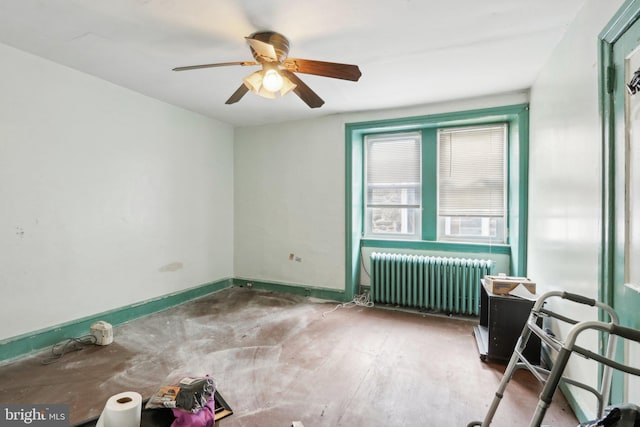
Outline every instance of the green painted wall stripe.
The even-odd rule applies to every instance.
[[[9,338],[0,342],[0,363],[9,361],[46,348],[72,337],[87,335],[92,324],[100,320],[106,321],[114,326],[161,311],[233,286],[249,287],[246,284],[251,283],[253,288],[313,297],[326,300],[343,302],[350,301],[352,297],[347,298],[345,291],[306,286],[301,284],[286,284],[235,278],[236,279],[225,279],[149,300],[71,321],[48,328]]]
[[[92,324],[99,320],[104,320],[114,326],[125,323],[131,320],[155,313],[183,303],[221,290],[233,286],[232,278],[221,280],[134,304],[60,324],[55,326],[13,337],[0,341],[0,362],[8,361],[27,354],[44,349],[69,338],[87,335]]]
[[[245,279],[237,278],[232,281],[235,286],[248,287],[252,288],[299,295],[317,298],[326,300],[342,302],[350,301],[353,298],[347,298],[347,295],[344,291],[325,288],[312,287],[300,284],[286,284],[274,282],[251,280],[253,279]]]

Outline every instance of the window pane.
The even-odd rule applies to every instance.
[[[370,232],[376,234],[411,237],[417,234],[418,229],[417,225],[419,216],[419,210],[412,208],[367,208],[370,226]]]
[[[419,207],[420,203],[419,185],[392,185],[372,184],[368,186],[368,206],[406,206]]]
[[[464,217],[438,216],[438,234],[440,240],[478,242],[486,242],[503,243],[505,240],[505,235],[504,218],[500,217],[478,217],[470,216]]]

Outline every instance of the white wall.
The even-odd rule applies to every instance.
[[[597,299],[601,222],[601,148],[602,144],[598,106],[598,35],[624,1],[610,1],[588,0],[547,63],[531,90],[531,113],[528,276],[538,283],[540,291],[560,289]],[[567,372],[579,380],[595,386],[597,370],[587,362],[574,359]],[[554,309],[581,320],[594,317],[593,312],[571,305],[556,305]],[[574,396],[581,407],[588,413],[595,413],[594,401],[586,393],[576,392]],[[596,343],[595,335],[584,343],[592,348]]]
[[[528,102],[528,92],[523,92],[401,109],[330,116],[320,119],[265,126],[238,128],[235,133],[235,245],[234,272],[238,278],[288,283],[337,290],[345,290],[345,123],[416,116],[524,103]],[[293,253],[295,256],[292,262],[288,256]],[[295,257],[301,257],[301,262],[296,262]]]
[[[338,116],[316,120],[300,121],[283,124],[236,129],[235,150],[235,246],[234,269],[237,277],[343,290],[345,285],[345,187],[345,150],[343,121]],[[290,254],[294,254],[294,260],[289,260]]]
[[[0,82],[0,264],[0,288],[2,292],[2,309],[0,313],[0,340],[199,285],[233,276],[233,127],[180,109],[0,44],[2,75]]]

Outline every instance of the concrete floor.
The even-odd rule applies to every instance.
[[[472,331],[476,322],[375,308],[357,307],[332,311],[334,303],[313,301],[304,297],[243,288],[231,288],[114,328],[114,343],[104,347],[94,346],[66,355],[55,364],[41,365],[42,353],[0,366],[0,403],[44,404],[65,403],[70,405],[71,425],[99,416],[108,397],[123,391],[138,391],[145,399],[155,392],[167,376],[178,374],[199,375],[209,374],[214,378],[219,391],[235,412],[219,423],[222,427],[245,426],[290,426],[293,421],[300,421],[307,426],[466,426],[469,421],[482,419],[504,371],[504,365],[483,362],[479,359]],[[511,382],[494,420],[494,426],[525,426],[535,407],[540,386],[530,374],[520,371]],[[576,426],[578,422],[562,395],[558,392],[543,424],[557,427]]]

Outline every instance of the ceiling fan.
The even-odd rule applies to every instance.
[[[361,73],[357,65],[353,65],[296,58],[288,58],[289,48],[289,40],[284,36],[276,32],[268,31],[260,31],[252,34],[245,38],[256,61],[246,61],[218,63],[177,67],[172,71],[183,71],[196,69],[238,65],[243,66],[254,66],[261,65],[262,69],[255,72],[243,79],[243,83],[231,96],[225,104],[232,104],[238,102],[249,90],[261,96],[268,98],[275,98],[278,93],[282,96],[293,90],[310,108],[319,108],[325,102],[294,73],[302,73],[353,81],[359,81]]]

